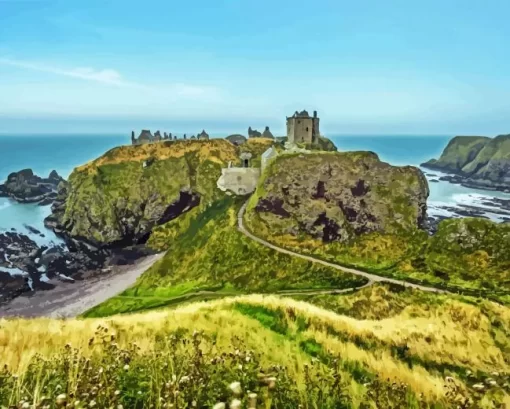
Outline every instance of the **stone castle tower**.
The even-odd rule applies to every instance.
[[[314,144],[318,142],[320,134],[319,127],[319,119],[317,115],[317,111],[313,111],[313,117],[309,117],[308,111],[304,110],[301,112],[296,111],[293,116],[287,118],[287,134],[288,142],[293,143],[312,143]]]

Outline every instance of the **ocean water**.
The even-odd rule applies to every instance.
[[[130,143],[129,135],[107,135],[103,136],[91,135],[53,136],[49,135],[0,135],[0,182],[4,182],[8,175],[12,172],[27,168],[31,168],[37,175],[45,177],[54,169],[63,177],[67,178],[75,167],[97,157],[108,150],[119,145]],[[60,242],[53,232],[44,227],[43,219],[51,213],[51,206],[39,206],[35,204],[21,204],[6,198],[0,198],[0,232],[14,229],[28,235],[39,244],[48,244],[52,242]],[[43,233],[45,237],[31,233],[25,228],[25,224],[34,227]]]
[[[126,134],[53,136],[49,135],[0,135],[0,180],[4,181],[9,173],[30,167],[38,176],[47,176],[53,168],[62,176],[67,178],[74,168],[97,157],[113,147],[130,143],[130,134]],[[382,160],[397,165],[417,165],[433,157],[438,157],[452,136],[378,136],[330,135],[330,137],[341,151],[356,150],[369,150],[377,153]],[[28,234],[40,244],[59,241],[52,232],[44,228],[43,220],[50,212],[50,206],[39,206],[35,204],[19,204],[5,198],[0,198],[0,232],[12,229]],[[471,189],[445,182],[430,183],[429,214],[448,214],[442,209],[437,206],[447,205],[454,206],[465,204],[477,204],[487,198],[493,197],[510,198],[508,194]],[[25,229],[24,224],[31,225],[44,233],[45,237],[31,234]],[[489,212],[488,215],[496,221],[498,216]],[[428,173],[439,175],[439,172],[423,170]]]

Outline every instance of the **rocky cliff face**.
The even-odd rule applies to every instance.
[[[221,174],[221,169],[230,161],[236,162],[238,158],[237,148],[226,140],[211,140],[207,141],[173,141],[115,148],[96,160],[75,170],[67,182],[60,185],[57,199],[53,206],[53,214],[46,219],[46,225],[74,243],[84,242],[95,247],[112,247],[123,246],[145,242],[154,226],[167,222],[201,203],[206,204],[222,194],[216,187],[217,180]]]
[[[375,153],[369,152],[348,152],[344,153],[318,153],[280,156],[270,165],[249,206],[248,218],[256,218],[275,234],[289,234],[297,236],[304,233],[326,241],[345,241],[361,234],[375,231],[390,232],[415,229],[424,226],[426,222],[426,200],[429,193],[427,181],[419,169],[412,167],[395,167],[380,161]]]
[[[38,203],[42,205],[51,204],[57,195],[57,185],[65,179],[60,177],[56,171],[52,171],[47,178],[42,178],[34,174],[31,169],[26,169],[9,174],[5,183],[0,186],[0,196],[9,197],[17,201],[24,203]]]
[[[439,159],[432,159],[421,165],[428,168],[456,174],[459,178],[458,182],[470,187],[475,187],[489,189],[506,190],[510,190],[510,135],[501,135],[494,138],[480,137],[471,137],[459,136],[452,139],[447,146]]]

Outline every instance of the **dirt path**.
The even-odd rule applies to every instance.
[[[440,293],[449,293],[449,291],[444,290],[433,287],[416,284],[401,280],[384,277],[351,268],[345,267],[326,261],[314,257],[301,254],[285,249],[270,243],[254,235],[245,228],[243,218],[248,202],[245,202],[238,213],[238,230],[251,239],[278,252],[301,258],[305,260],[317,263],[348,273],[367,278],[370,284],[374,282],[382,282],[396,284],[407,287],[414,288],[429,292]]]
[[[47,291],[38,291],[30,296],[19,296],[7,304],[0,307],[0,317],[16,316],[31,317],[51,317],[55,318],[74,317],[120,293],[135,283],[137,278],[165,254],[161,253],[139,259],[133,264],[122,266],[115,266],[112,272],[105,275],[70,283],[58,282],[54,289]]]

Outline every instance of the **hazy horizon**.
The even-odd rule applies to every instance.
[[[432,134],[443,135],[474,134],[491,136],[510,133],[510,58],[506,52],[510,29],[506,17],[510,12],[510,3],[496,0],[485,5],[475,0],[445,2],[434,0],[424,3],[396,1],[383,2],[375,1],[354,2],[325,0],[310,4],[304,1],[208,2],[201,0],[192,3],[111,1],[92,0],[82,4],[59,0],[39,1],[0,1],[0,133],[76,133],[127,132],[151,127],[172,132],[197,132],[203,128],[210,132],[241,132],[249,126],[259,130],[269,125],[274,133],[281,133],[285,126],[285,117],[297,110],[319,111],[322,133],[369,134]],[[186,125],[200,124],[198,129],[188,129]]]

